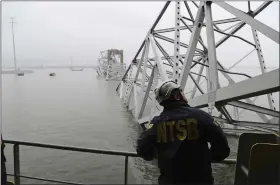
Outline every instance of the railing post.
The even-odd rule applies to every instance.
[[[20,185],[20,163],[19,150],[19,146],[18,144],[14,144],[13,148],[14,156],[14,181],[15,185]]]
[[[128,156],[125,156],[125,175],[124,184],[127,185],[128,173]]]

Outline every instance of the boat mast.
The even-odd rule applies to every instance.
[[[17,70],[16,55],[15,46],[14,30],[13,24],[17,22],[14,22],[14,18],[12,16],[11,18],[11,22],[10,22],[12,25],[12,30],[13,42],[13,46],[14,60],[14,66],[16,72]]]

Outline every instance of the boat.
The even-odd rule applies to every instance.
[[[81,68],[75,67],[77,68],[73,67],[73,63],[72,58],[71,56],[71,66],[69,67],[71,71],[83,71],[83,68]]]
[[[49,76],[56,76],[56,73],[50,73]]]
[[[71,67],[71,69],[70,67],[71,71],[83,71],[83,68],[75,68]]]

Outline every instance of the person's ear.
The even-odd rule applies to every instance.
[[[180,100],[181,99],[180,94],[179,92],[175,92],[173,96],[175,100]]]

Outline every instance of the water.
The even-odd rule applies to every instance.
[[[3,89],[3,138],[6,139],[18,140],[84,147],[126,151],[134,152],[135,141],[139,134],[140,128],[131,115],[122,105],[121,101],[117,95],[116,90],[117,82],[106,81],[102,78],[97,77],[94,69],[86,69],[81,72],[76,72],[66,69],[45,69],[43,70],[36,70],[31,74],[27,74],[23,77],[19,77],[14,75],[2,75]],[[120,184],[124,182],[124,157],[109,156],[45,149],[30,147],[20,147],[21,174],[24,175],[48,178],[59,180],[93,184],[102,183]],[[129,159],[129,183],[133,184],[138,183],[156,183],[158,172],[156,165],[156,161],[150,162],[145,162],[141,159]],[[233,184],[234,165],[213,165],[214,175],[217,183],[228,184]],[[7,168],[9,173],[13,173],[13,164],[12,147],[8,144],[6,148],[7,162]],[[231,158],[235,158],[237,142],[236,138],[228,138],[232,149]],[[40,181],[22,179],[22,183],[44,183]],[[53,77],[48,76],[50,72],[55,72],[57,76]]]
[[[87,69],[82,72],[75,72],[65,69],[37,70],[32,74],[27,74],[23,77],[19,77],[14,75],[3,75],[3,138],[8,139],[19,140],[85,147],[105,149],[129,151],[134,152],[134,143],[135,139],[138,135],[138,126],[134,121],[132,117],[122,106],[122,104],[115,91],[117,82],[107,82],[102,78],[97,78],[95,70]],[[30,147],[21,147],[21,173],[24,175],[35,176],[86,183],[123,183],[124,165],[124,159],[116,156],[104,156],[46,149],[42,149]],[[9,174],[13,172],[11,147],[7,145],[7,166]],[[56,77],[50,77],[48,72],[56,72]],[[131,173],[129,180],[135,183],[135,179]],[[26,183],[39,183],[32,180],[25,180]]]

